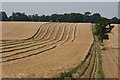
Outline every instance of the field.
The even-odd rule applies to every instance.
[[[106,50],[103,50],[102,53],[103,69],[104,73],[106,79],[107,78],[118,78],[118,48],[119,50],[118,45],[118,32],[119,28],[118,30],[118,24],[114,24],[115,28],[113,28],[112,33],[109,34],[109,38],[111,38],[109,40],[105,41],[105,46]]]
[[[2,76],[5,78],[16,78],[20,77],[25,78],[40,78],[40,77],[44,78],[48,78],[59,77],[61,72],[68,71],[74,68],[84,60],[90,49],[94,39],[92,33],[92,27],[91,23],[63,23],[45,22],[3,22],[2,25],[2,42],[0,42],[0,50],[1,56],[0,61],[2,64]],[[90,68],[86,71],[85,75],[89,72],[93,64],[94,64],[93,61],[96,61],[94,57],[96,56],[93,53],[93,58],[87,59],[85,63],[89,63],[89,60],[93,62],[90,64]]]
[[[42,23],[38,22],[40,23],[36,22],[29,22],[31,23],[27,22],[3,22],[2,25],[3,26],[2,29],[2,39],[4,40],[8,40],[21,39],[25,39],[30,37],[34,34],[36,34],[34,33],[38,30],[39,26],[40,26],[45,23],[47,22],[40,22]],[[9,27],[13,26],[12,27],[12,28]]]

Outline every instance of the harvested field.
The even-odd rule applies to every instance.
[[[30,37],[34,34],[35,34],[38,29],[40,26],[41,25],[45,22],[1,22],[0,23],[2,23],[2,27],[3,25],[2,30],[2,39],[5,40],[11,40],[16,39],[14,40],[19,39],[25,39]],[[11,27],[13,28],[8,28]]]
[[[106,50],[102,50],[102,54],[103,68],[104,74],[106,79],[107,78],[118,78],[118,48],[119,50],[118,45],[118,24],[112,24],[115,26],[112,31],[113,32],[109,34],[109,38],[111,38],[109,40],[105,41],[105,46]]]
[[[3,77],[6,78],[16,78],[20,77],[25,78],[40,78],[40,77],[44,78],[48,78],[59,77],[60,73],[66,71],[67,71],[75,67],[83,61],[87,54],[93,42],[93,38],[91,24],[89,23],[56,23],[50,22],[52,23],[40,22],[26,22],[28,23],[22,22],[3,22],[3,27],[2,25],[3,30],[2,34],[3,40],[4,41],[0,43],[0,51],[2,58],[1,56],[0,61],[2,65],[2,69]],[[94,57],[91,61],[95,61]],[[10,30],[7,28],[10,27]],[[91,67],[93,64],[92,62]]]

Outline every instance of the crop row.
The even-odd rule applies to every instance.
[[[28,42],[32,40],[30,39],[33,39],[38,33],[39,31],[40,33],[40,30],[42,27],[48,25],[46,24],[51,24],[49,23],[43,23],[45,24],[41,24],[39,28],[35,34],[31,37],[26,39],[16,40],[2,40],[2,44],[3,44],[16,43],[16,44],[20,42],[27,42],[28,40]]]
[[[3,39],[3,41],[2,46],[6,46],[19,44],[33,41],[37,41],[34,39],[38,37],[38,33],[41,33],[42,29],[43,28],[49,25],[50,24],[52,23],[44,23],[46,24],[42,24],[37,31],[32,37],[26,39],[18,40],[14,40],[16,41],[12,40],[10,41],[5,43]]]
[[[20,48],[17,48],[17,50],[22,51],[22,50],[30,50],[30,49],[34,49],[35,47],[39,47],[39,46],[47,45],[45,43],[50,44],[50,41],[41,44],[41,43],[38,43],[36,44],[35,45],[33,44],[33,46],[29,46],[28,44],[27,46],[24,47],[22,47],[23,49]],[[12,49],[14,52],[16,49]],[[10,54],[9,49],[8,52]],[[56,40],[53,40],[51,42]],[[33,47],[34,47],[34,48]],[[18,51],[17,52],[18,52]],[[13,53],[13,52],[12,52]],[[6,54],[7,54],[7,53]],[[4,54],[3,54],[4,55]]]
[[[21,43],[21,42],[18,44],[9,44],[9,46],[1,46],[4,47],[0,49],[6,49],[11,48],[24,46],[29,45],[36,43],[40,42],[39,43],[41,42],[42,44],[44,41],[48,41],[46,40],[43,41],[39,40],[34,40],[36,41],[31,40],[31,41],[24,43],[26,42],[22,43],[24,42]]]
[[[47,42],[47,40],[45,44],[43,41],[44,45],[43,44],[39,43],[24,47],[13,49],[7,51],[7,53],[5,52],[4,51],[5,54],[1,54],[4,56],[0,57],[4,59],[3,60],[2,62],[12,61],[15,60],[20,59],[25,56],[32,55],[33,55],[47,51],[51,49],[54,49],[50,47],[54,47],[54,48],[58,46],[59,44],[63,44],[64,43],[70,39],[69,37],[72,35],[69,35],[74,33],[72,33],[73,27],[72,29],[73,26],[71,24],[67,25],[69,24],[62,26],[58,28],[57,27],[57,31],[58,29],[57,34],[53,34],[56,36],[53,36],[54,38],[51,40]],[[53,29],[52,29],[51,33],[50,30],[48,28],[44,34],[45,35],[46,35],[50,32],[51,34],[52,37],[52,34],[52,33],[56,33],[54,30],[56,29]],[[47,36],[46,39],[48,39]],[[10,54],[7,54],[8,52]],[[63,26],[63,30],[62,28]],[[41,44],[41,46],[39,45]],[[49,38],[50,40],[50,37]]]

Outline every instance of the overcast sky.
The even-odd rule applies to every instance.
[[[2,10],[6,12],[8,14],[6,15],[11,15],[13,11],[14,12],[24,12],[29,15],[35,14],[42,15],[49,15],[55,13],[72,13],[74,12],[79,13],[83,13],[88,11],[92,13],[100,13],[102,16],[110,18],[117,16],[116,17],[118,16],[118,2],[2,2]]]

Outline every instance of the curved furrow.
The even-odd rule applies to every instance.
[[[91,57],[88,65],[84,73],[81,77],[82,78],[90,78],[91,76],[92,69],[94,65],[95,57],[95,52],[94,54],[95,49],[95,47],[92,51]]]
[[[0,61],[0,63],[2,63],[12,61],[25,58],[35,55],[48,51],[55,48],[57,46],[53,46],[51,47],[46,49],[42,51],[40,51],[36,53],[23,56],[10,59],[6,60],[4,60]]]
[[[30,43],[26,43],[26,44],[19,44],[20,45],[10,46],[10,47],[3,47],[3,48],[1,48],[0,50],[2,50],[3,53],[4,53],[4,51],[11,50],[11,48],[22,47],[23,46],[31,45],[31,44],[44,43],[46,42],[36,41],[36,42],[30,42]],[[8,49],[6,50],[6,49]],[[5,50],[3,51],[3,50]]]
[[[26,50],[26,49],[22,51],[21,50],[17,51],[17,54],[26,52],[31,51],[38,49],[42,48],[40,47],[45,47],[45,45],[50,44],[50,42],[46,42],[48,43],[44,45],[39,46],[41,45],[36,46],[35,45],[33,50],[33,47],[31,47]],[[3,54],[3,58],[5,56],[11,55],[14,55],[13,52],[9,52],[5,54]],[[64,28],[60,30],[58,31],[57,35],[59,32],[60,31],[62,31]],[[59,33],[61,34],[63,33]],[[58,40],[59,42],[59,39]],[[54,42],[55,42],[55,41],[54,40]],[[37,47],[37,48],[36,49],[36,47]],[[15,54],[15,51],[14,52]]]
[[[72,35],[74,32],[74,28],[76,27],[72,27],[76,25],[71,23],[69,34],[69,35],[65,42],[70,41],[70,43],[73,37]]]
[[[53,23],[49,23],[46,25],[41,27],[43,28],[41,29],[40,30],[36,35],[35,37],[34,35],[34,40],[37,41],[35,39],[40,35],[44,27],[47,27],[45,26],[49,25]]]
[[[30,42],[34,42],[38,41],[38,40],[34,40],[39,36],[37,35],[41,33],[42,30],[43,32],[43,28],[53,23],[47,23],[43,25],[42,25],[40,29],[37,34],[34,34],[34,37],[31,39],[27,40],[27,39],[22,41],[10,44],[4,45],[2,46],[8,46],[6,45],[10,46],[8,45],[12,46],[10,45],[15,45],[28,42],[29,43]],[[40,41],[41,40],[39,40],[39,41]]]
[[[72,28],[72,23],[70,24],[69,25],[66,30],[68,31],[65,33],[65,38],[63,42],[58,45],[62,45],[70,39],[69,36],[70,38],[71,26]]]
[[[45,33],[44,34],[40,39],[41,41],[48,40],[45,38],[49,36],[47,35],[51,33],[48,32],[52,29],[49,28],[53,27],[52,24],[51,26],[47,26],[49,27],[47,28]],[[56,23],[58,25],[56,22],[54,26],[56,26]]]
[[[38,33],[33,37],[32,41],[37,41],[35,39],[39,36],[45,26],[46,27],[48,25],[52,24],[51,23],[47,23],[49,24],[42,26]]]
[[[51,26],[46,35],[43,39],[40,40],[44,41],[49,40],[51,35],[55,28],[55,27],[59,25],[57,22],[54,26]]]
[[[96,53],[94,65],[93,70],[91,76],[91,78],[96,78],[96,77],[95,74],[96,76],[97,66],[98,62],[97,61],[97,55],[98,57],[97,53]]]
[[[69,39],[70,37],[69,41],[71,42],[71,40],[72,40],[74,36],[73,37],[75,25],[74,23],[72,26],[71,24],[71,30],[69,36],[70,34]]]
[[[76,23],[76,25],[74,29],[74,33],[73,36],[74,36],[72,40],[71,41],[71,42],[80,41],[81,40],[81,36],[79,35],[83,35],[81,33],[81,27],[80,29],[81,25],[78,23]]]
[[[72,43],[75,39],[76,35],[76,29],[78,25],[79,24],[76,24],[74,29],[73,38],[71,41]]]
[[[40,42],[44,42],[45,41],[37,40],[36,41],[32,41],[25,43],[21,44],[23,43],[20,44],[12,45],[13,46],[9,45],[11,46],[6,46],[2,48],[0,48],[0,50],[5,49],[13,48],[18,47],[24,46],[36,43]],[[41,28],[41,30],[42,30],[42,29]]]
[[[79,72],[79,76],[82,77],[86,71],[90,63],[90,61],[92,57],[92,55],[90,55],[85,58],[85,62],[82,66],[77,72],[78,74]]]
[[[24,45],[15,46],[10,48],[6,50],[3,49],[2,53],[13,52],[13,51],[25,49],[30,48],[36,46],[42,45],[46,43],[53,41],[51,39],[50,41],[46,41],[45,43],[45,41],[41,43],[39,42],[38,42],[31,44],[27,45],[29,44],[22,46]]]
[[[60,26],[64,25],[62,24],[63,25],[59,25],[55,27],[50,36],[48,40],[52,41],[56,39],[54,38],[58,36],[57,35],[60,29]]]
[[[48,49],[49,47],[54,45],[57,46],[55,44],[58,43],[61,39],[58,40],[58,41],[55,41],[54,43],[50,43],[48,45],[40,46],[40,47],[36,48],[34,50],[33,49],[31,50],[31,49],[27,50],[27,52],[25,51],[25,53],[22,53],[23,54],[19,53],[19,55],[17,55],[15,54],[14,58],[19,57],[21,55],[23,57],[25,55],[25,56],[29,54],[30,55],[36,54],[46,49],[45,48],[47,47]],[[4,61],[7,61],[12,59],[7,59],[7,60],[4,60],[4,58],[3,58],[3,63]],[[63,31],[61,35],[65,33]],[[39,49],[42,48],[42,50],[40,51]],[[66,28],[64,27],[63,29]],[[64,30],[61,30],[64,31]],[[35,50],[37,50],[35,51]],[[31,52],[31,51],[33,51]],[[61,37],[62,38],[62,37]],[[29,52],[30,52],[30,53]],[[34,53],[35,52],[35,53]],[[8,57],[9,58],[9,57]]]
[[[31,42],[35,42],[37,40],[31,39],[29,40],[23,40],[19,42],[14,42],[14,41],[9,44],[2,45],[4,48],[4,46],[8,46],[15,45],[23,43],[29,42],[33,41]],[[43,31],[42,30],[41,27],[39,32]],[[44,25],[40,26],[42,27],[46,26]],[[47,26],[47,23],[46,24]],[[49,22],[49,24],[50,24],[50,23]]]
[[[32,40],[30,39],[33,39],[36,35],[37,37],[38,32],[40,32],[40,29],[44,26],[48,24],[51,24],[49,23],[43,23],[45,24],[41,24],[39,28],[35,34],[33,34],[33,36],[27,39],[17,40],[10,40],[8,41],[7,39],[8,42],[4,44],[14,43],[19,43],[25,41],[23,42],[27,42],[28,40],[28,42]],[[4,40],[2,41],[4,42]],[[3,43],[1,43],[3,44],[5,43]],[[4,46],[5,45],[3,45],[3,46]]]
[[[94,48],[94,43],[90,46],[92,47],[89,51],[91,52],[88,52],[88,53],[83,61],[85,63],[81,63],[80,68],[78,68],[77,73],[78,73],[80,78],[86,77],[85,76],[87,72],[86,71],[88,70],[89,66],[91,63],[91,61],[93,57],[93,53],[92,53],[94,49],[93,46]],[[88,74],[89,74],[89,73],[88,72]]]
[[[51,28],[49,27],[55,24],[56,23],[51,23],[53,24],[45,25],[47,26],[42,28],[44,29],[41,31],[41,34],[40,32],[35,40],[40,40],[44,38],[47,33],[49,28]]]
[[[90,77],[91,78],[95,78],[96,69],[98,68],[96,68],[97,66],[96,60],[97,56],[95,52],[94,55],[93,66],[91,66]],[[95,51],[96,51],[96,50],[95,49]]]
[[[11,52],[19,50],[26,49],[36,46],[42,45],[49,42],[48,40],[48,42],[38,43],[33,44],[29,45],[27,45],[20,47],[15,48],[17,47],[15,47],[11,49],[4,50],[3,52],[3,49],[1,53],[0,51],[0,53],[4,54],[2,53],[6,53],[7,55],[7,52]]]
[[[60,46],[58,45],[62,43],[63,42],[64,42],[65,39],[64,39],[66,35],[67,31],[68,33],[67,29],[68,27],[67,26],[69,25],[65,25],[64,29],[62,30],[62,34],[60,36],[59,40],[56,42],[60,42],[59,43],[55,45]],[[59,36],[58,34],[57,36]],[[57,38],[56,37],[56,39],[57,39]]]
[[[32,39],[33,41],[42,30],[41,28],[45,27],[43,26],[41,26],[39,30],[40,31],[35,32],[37,33],[35,34],[30,38],[28,40]],[[52,23],[46,23],[48,25]],[[45,26],[46,26],[46,25],[45,24]]]
[[[51,26],[51,27],[54,27],[54,28],[52,28],[52,30],[50,28],[49,31],[47,31],[47,33],[45,34],[46,36],[45,35],[43,39],[41,39],[41,41],[53,41],[55,39],[51,38],[53,36],[55,37],[54,35],[55,35],[56,33],[53,32],[56,32],[56,29],[57,29],[58,32],[59,27],[58,26],[61,26],[61,24],[57,23],[54,26]],[[58,27],[58,29],[56,27]],[[46,39],[45,37],[47,37]],[[50,27],[50,26],[49,26]],[[56,29],[55,29],[56,28]]]
[[[95,78],[96,70],[97,69],[97,49],[96,48],[97,46],[95,42],[95,47],[94,48],[93,54],[94,56],[92,57],[93,59],[91,65],[89,66],[89,71],[88,71],[90,76],[89,78]],[[91,67],[90,66],[91,66]]]

